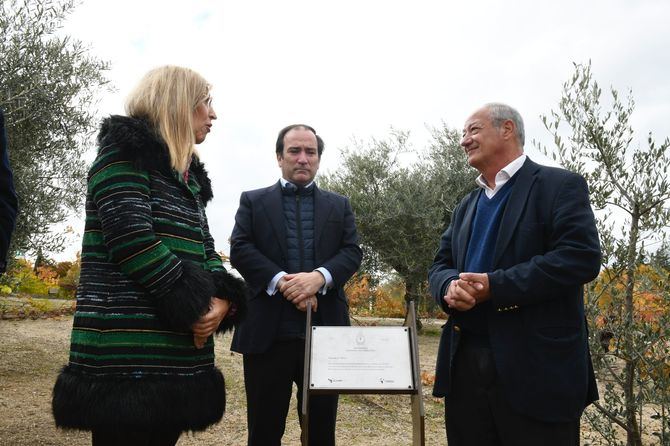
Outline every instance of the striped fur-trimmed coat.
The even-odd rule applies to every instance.
[[[82,266],[72,333],[69,363],[63,368],[54,387],[52,408],[56,424],[61,427],[84,429],[163,429],[200,430],[220,420],[225,408],[225,391],[223,375],[214,365],[214,345],[212,336],[201,350],[195,348],[190,327],[207,310],[211,296],[229,299],[236,311],[222,322],[219,330],[229,329],[244,312],[245,284],[225,271],[209,231],[204,206],[212,198],[211,185],[202,164],[195,156],[189,169],[188,181],[171,168],[166,145],[145,121],[124,116],[112,116],[104,121],[98,138],[99,152],[89,172],[85,229],[81,256]]]

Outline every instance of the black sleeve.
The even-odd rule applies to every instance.
[[[0,108],[0,273],[4,272],[7,253],[15,223],[18,206],[16,193],[14,188],[12,171],[10,167],[8,153],[8,142],[5,127],[4,114]]]

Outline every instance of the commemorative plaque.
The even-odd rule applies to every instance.
[[[414,388],[411,362],[409,329],[404,327],[319,327],[314,326],[311,333],[312,351],[310,381],[310,389],[328,389],[351,390],[361,389],[374,390],[406,390]]]
[[[307,303],[306,316],[305,357],[303,375],[310,379],[304,379],[302,384],[303,396],[301,408],[302,446],[319,446],[309,444],[309,407],[311,394],[406,394],[410,396],[412,425],[412,446],[425,446],[425,415],[419,365],[416,320],[414,301],[409,301],[407,308],[407,315],[403,326],[366,327],[362,326],[312,326],[311,303]]]

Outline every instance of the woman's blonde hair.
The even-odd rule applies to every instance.
[[[181,173],[187,170],[193,155],[197,154],[195,150],[195,137],[193,129],[193,114],[197,105],[208,97],[210,86],[202,76],[190,69],[177,66],[162,66],[149,71],[142,79],[132,92],[127,99],[125,107],[127,114],[132,117],[144,119],[150,122],[157,130],[166,143],[168,148],[172,167]]]

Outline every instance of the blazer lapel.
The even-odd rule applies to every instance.
[[[286,230],[283,212],[283,198],[280,184],[279,182],[269,188],[268,192],[263,197],[263,207],[275,233],[276,239],[285,257],[286,257],[288,252],[287,247],[286,234]]]
[[[471,233],[471,225],[473,220],[476,207],[479,197],[482,192],[481,189],[479,189],[471,194],[471,198],[467,205],[465,213],[457,235],[457,240],[459,245],[457,250],[458,254],[457,263],[457,267],[459,271],[463,271],[465,266],[465,261],[469,240]]]
[[[319,246],[319,242],[323,232],[323,230],[334,207],[330,202],[329,196],[323,193],[315,184],[314,187],[314,228],[315,231],[314,236],[314,243],[315,249]],[[314,254],[318,256],[318,251]]]
[[[497,239],[494,251],[494,267],[498,264],[505,250],[509,244],[515,231],[527,202],[532,186],[536,179],[535,173],[539,166],[528,158],[524,163],[517,173],[517,177],[503,214]]]

